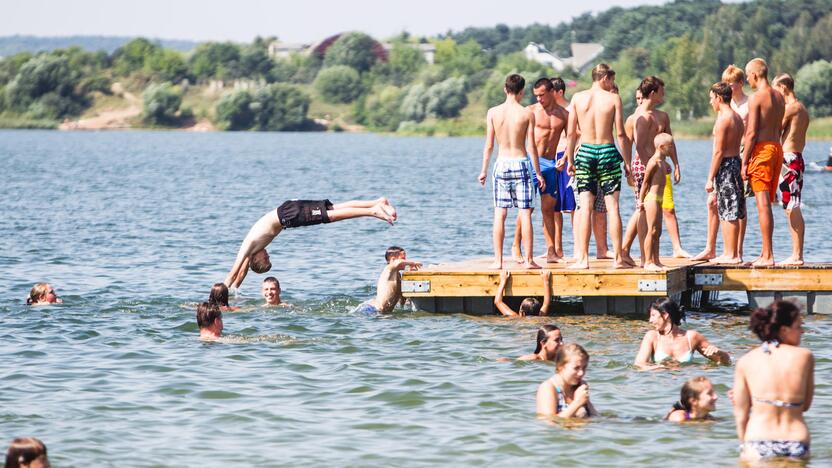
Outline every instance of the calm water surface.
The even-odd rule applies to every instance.
[[[699,364],[671,371],[638,373],[630,366],[647,325],[645,317],[564,315],[542,321],[404,312],[381,318],[354,317],[349,310],[372,295],[387,245],[402,245],[410,257],[432,263],[490,255],[491,191],[476,184],[481,154],[480,139],[397,138],[373,135],[297,134],[76,133],[1,131],[0,163],[4,169],[0,208],[0,440],[34,434],[46,442],[54,466],[271,466],[325,463],[332,465],[477,465],[540,464],[736,466],[735,426],[725,394],[731,384],[732,369]],[[251,274],[237,302],[246,312],[224,316],[229,343],[200,343],[193,305],[206,299],[211,284],[223,279],[249,226],[261,215],[288,198],[369,198],[387,194],[399,209],[400,221],[394,228],[369,218],[284,232],[269,249],[290,308],[264,309],[258,300],[261,275]],[[566,340],[581,342],[591,353],[589,376],[593,401],[603,416],[587,423],[555,425],[535,419],[535,387],[554,371],[544,363],[496,362],[497,357],[530,353],[536,326],[553,321],[563,327]],[[807,417],[813,436],[811,467],[832,464],[830,377],[829,318],[818,315],[807,318],[805,341],[817,358],[815,402]],[[684,179],[675,189],[684,246],[692,252],[704,247],[705,178],[710,146],[706,140],[679,143]],[[678,427],[661,421],[685,379],[702,373],[713,379],[720,394],[716,423]],[[828,234],[832,174],[806,174],[807,258],[832,261],[832,239]],[[688,324],[737,357],[754,345],[745,315],[703,312],[689,316]],[[64,305],[34,308],[22,305],[30,286],[48,280],[64,298]],[[782,213],[777,210],[775,242],[778,259],[787,256],[790,244]],[[760,251],[756,217],[751,206],[747,256]],[[810,142],[806,162],[825,159],[830,142]],[[632,210],[633,194],[624,190],[623,213]],[[544,246],[536,217],[538,252]]]

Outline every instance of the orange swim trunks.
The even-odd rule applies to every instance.
[[[776,201],[776,191],[784,156],[780,142],[757,142],[754,146],[747,170],[748,179],[753,192],[769,191],[770,202]]]

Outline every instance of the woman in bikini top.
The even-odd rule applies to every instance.
[[[811,436],[802,414],[810,408],[814,392],[814,357],[808,349],[800,347],[802,328],[800,312],[796,305],[787,301],[777,301],[765,309],[757,309],[752,313],[750,328],[760,339],[763,344],[749,352],[737,362],[733,391],[734,412],[742,459],[749,460],[774,457],[808,458]]]
[[[655,330],[648,331],[644,337],[634,363],[638,368],[651,368],[658,364],[671,359],[681,363],[689,363],[693,361],[695,351],[715,362],[723,364],[730,364],[730,355],[709,343],[705,337],[696,331],[685,331],[679,327],[684,314],[676,303],[668,298],[661,298],[652,303],[649,309],[649,322]]]
[[[589,388],[584,379],[589,358],[588,354],[583,347],[574,343],[570,343],[560,347],[556,356],[556,372],[554,376],[545,380],[539,385],[537,393],[537,413],[542,416],[557,416],[563,418],[583,418],[598,415],[589,399]]]

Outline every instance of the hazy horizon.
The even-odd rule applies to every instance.
[[[434,36],[451,30],[459,31],[467,27],[487,27],[502,23],[511,26],[525,26],[535,23],[555,25],[587,12],[599,12],[614,6],[626,7],[664,4],[667,0],[587,0],[578,4],[559,5],[554,8],[536,8],[532,2],[525,8],[507,8],[506,3],[493,0],[449,2],[437,0],[422,0],[416,10],[410,3],[375,0],[354,0],[348,3],[325,1],[283,7],[281,3],[262,0],[237,0],[233,9],[225,8],[226,4],[214,1],[183,0],[178,2],[147,0],[142,4],[88,0],[60,3],[44,0],[28,0],[7,5],[0,19],[0,36],[25,35],[44,37],[67,36],[141,36],[159,39],[250,42],[257,36],[276,36],[284,42],[313,42],[339,32],[357,30],[383,39],[405,31],[415,36]]]

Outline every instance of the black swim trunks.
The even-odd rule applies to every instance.
[[[743,195],[743,182],[741,178],[741,159],[737,156],[723,158],[721,162],[714,182],[716,194],[718,216],[720,220],[727,221],[733,221],[746,218],[746,201]]]
[[[328,200],[289,200],[280,205],[277,209],[277,215],[283,228],[293,228],[303,226],[307,226],[330,222],[327,211],[333,209],[333,204]]]

